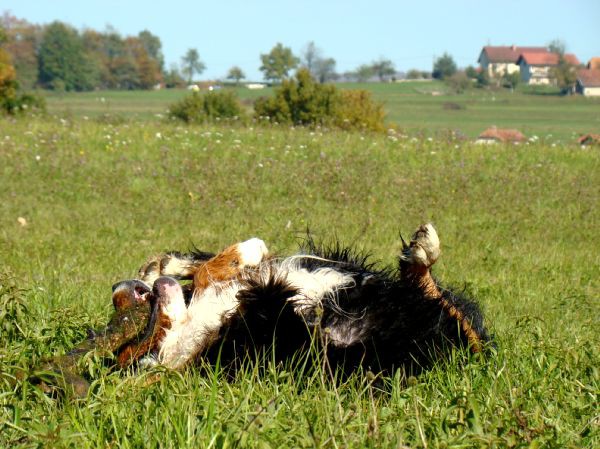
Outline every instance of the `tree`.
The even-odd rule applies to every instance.
[[[390,60],[382,58],[378,60],[373,62],[372,65],[373,72],[378,76],[379,80],[383,82],[386,77],[393,76],[396,72],[393,62]]]
[[[127,54],[132,57],[137,74],[138,86],[132,88],[150,89],[163,81],[162,70],[160,65],[160,61],[148,53],[145,43],[137,37],[128,37],[125,41],[126,44]]]
[[[180,73],[176,64],[171,64],[169,71],[165,72],[164,78],[165,86],[168,88],[183,87],[186,85],[186,81]]]
[[[162,52],[162,44],[160,38],[147,30],[144,30],[139,33],[137,37],[147,54],[150,59],[156,62],[161,73],[164,69],[164,58]]]
[[[507,88],[510,88],[511,91],[514,91],[515,87],[520,83],[521,79],[521,75],[519,71],[514,71],[516,72],[509,73],[505,71],[501,79],[502,85]]]
[[[564,94],[572,91],[577,79],[576,66],[566,58],[565,54],[566,50],[566,45],[562,40],[554,39],[548,46],[551,52],[557,55],[558,59],[557,65],[551,68],[551,75],[555,80],[557,85]]]
[[[564,55],[566,51],[566,46],[565,42],[559,39],[554,39],[548,44],[548,48],[551,53],[559,54],[563,54]]]
[[[444,79],[445,83],[449,86],[452,91],[459,94],[462,93],[470,87],[472,86],[472,82],[470,78],[466,74],[464,71],[457,71],[452,75]]]
[[[21,88],[29,89],[33,88],[38,78],[38,64],[37,53],[41,36],[41,28],[24,20],[15,17],[6,12],[0,19],[0,27],[3,27],[6,33],[6,41],[3,46],[5,50],[10,56],[17,74],[17,80]]]
[[[321,50],[317,47],[313,41],[312,41],[307,44],[303,50],[302,55],[302,60],[301,62],[303,66],[309,70],[309,72],[313,73],[317,63],[321,58],[322,60],[321,54]]]
[[[233,80],[236,84],[239,84],[240,80],[245,78],[246,76],[245,74],[240,67],[236,66],[232,66],[234,67],[231,67],[227,75],[227,79]]]
[[[452,57],[447,53],[445,53],[434,62],[432,76],[436,79],[444,79],[449,77],[453,75],[457,70],[457,66]]]
[[[194,74],[200,75],[206,68],[205,64],[201,60],[198,52],[196,49],[190,48],[187,52],[182,58],[182,68],[181,70],[184,75],[187,76],[188,84],[191,84]]]
[[[358,82],[365,82],[367,81],[375,75],[375,73],[372,65],[371,65],[364,64],[360,66],[355,70],[354,75],[356,78]]]
[[[411,69],[407,72],[406,77],[408,79],[421,79],[422,77],[422,73],[420,70],[416,69]]]
[[[297,67],[300,61],[296,56],[294,56],[290,48],[284,47],[281,43],[277,43],[269,53],[259,55],[262,63],[260,69],[264,74],[265,79],[275,82],[279,82],[288,77],[288,72]]]
[[[77,31],[66,24],[56,21],[47,26],[43,35],[38,55],[39,59],[39,80],[42,85],[52,89],[79,90],[90,90],[97,84],[98,74],[94,66],[85,55],[83,43]]]
[[[478,73],[477,69],[471,65],[470,65],[465,68],[465,73],[469,78],[473,79],[477,79]]]
[[[6,43],[7,37],[2,27],[0,29],[0,49],[0,110],[9,110],[9,105],[13,103],[17,96],[17,89],[16,72],[12,64],[10,56],[4,49],[2,44]]]
[[[320,58],[315,62],[313,72],[316,78],[322,83],[336,79],[337,75],[335,71],[336,63],[335,59],[331,58]]]
[[[322,56],[322,51],[311,40],[305,47],[302,54],[301,63],[302,67],[306,68],[310,72],[312,76],[319,80],[320,84],[335,79],[337,75],[335,71],[336,62],[334,58],[326,58]]]
[[[488,72],[485,70],[481,70],[477,75],[476,79],[477,81],[477,86],[480,87],[486,87],[490,84],[489,76]]]

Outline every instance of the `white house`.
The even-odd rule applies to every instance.
[[[521,53],[525,52],[532,53],[548,53],[547,47],[518,47],[513,45],[511,46],[486,46],[482,48],[478,61],[482,71],[487,73],[490,78],[496,78],[501,76],[505,73],[511,74],[520,70],[517,62]]]
[[[544,53],[538,52],[522,52],[516,63],[520,66],[521,79],[524,83],[534,85],[548,85],[554,83],[551,71],[552,68],[557,66],[559,62],[559,54],[548,52]],[[580,65],[576,56],[572,54],[565,54],[564,57],[569,63],[575,66]]]
[[[581,94],[585,96],[600,96],[600,69],[581,69],[577,71],[576,92]]]

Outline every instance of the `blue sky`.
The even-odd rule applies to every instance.
[[[47,23],[59,19],[81,29],[85,27],[102,30],[111,25],[124,35],[136,34],[146,28],[160,37],[167,65],[178,62],[189,47],[197,48],[207,68],[200,78],[212,79],[223,77],[233,65],[239,65],[250,79],[261,80],[259,54],[268,52],[278,41],[289,47],[298,55],[309,41],[314,41],[326,57],[336,58],[338,72],[348,71],[382,57],[392,60],[398,70],[419,69],[430,70],[435,57],[448,51],[460,66],[475,65],[482,45],[544,45],[557,38],[566,42],[568,52],[574,52],[583,63],[593,56],[600,56],[600,0],[505,0],[500,2],[480,0],[377,1],[333,0],[241,0],[201,1],[173,0],[165,2],[151,2],[147,0],[1,0],[0,9],[34,23]]]

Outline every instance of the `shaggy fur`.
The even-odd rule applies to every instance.
[[[173,253],[153,259],[139,271],[151,274],[141,277],[143,281],[153,280],[153,291],[150,299],[153,312],[145,337],[136,347],[126,348],[118,359],[123,366],[136,360],[144,353],[148,354],[143,363],[159,363],[176,370],[200,357],[213,361],[219,356],[222,363],[234,366],[241,358],[252,357],[269,349],[276,360],[286,360],[316,344],[322,351],[331,366],[347,374],[359,367],[375,371],[390,371],[403,367],[415,372],[429,365],[453,347],[466,347],[478,353],[489,339],[480,309],[473,300],[443,287],[431,274],[430,269],[440,255],[440,243],[434,228],[428,224],[418,228],[410,243],[405,244],[396,266],[380,270],[366,257],[354,254],[350,249],[339,246],[324,248],[308,238],[300,254],[282,259],[270,258],[262,241],[255,238],[233,246],[209,259],[206,252],[184,255]],[[186,290],[172,277],[193,279],[192,287]]]

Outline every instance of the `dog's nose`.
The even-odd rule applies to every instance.
[[[163,296],[163,295],[177,292],[181,291],[181,287],[177,280],[170,277],[164,276],[158,278],[154,283],[153,287],[153,291],[154,295],[159,296]]]
[[[117,283],[112,286],[112,298],[114,307],[118,310],[124,308],[131,307],[138,303],[146,300],[147,294],[151,292],[150,287],[143,282],[138,280],[129,280],[123,281]]]

